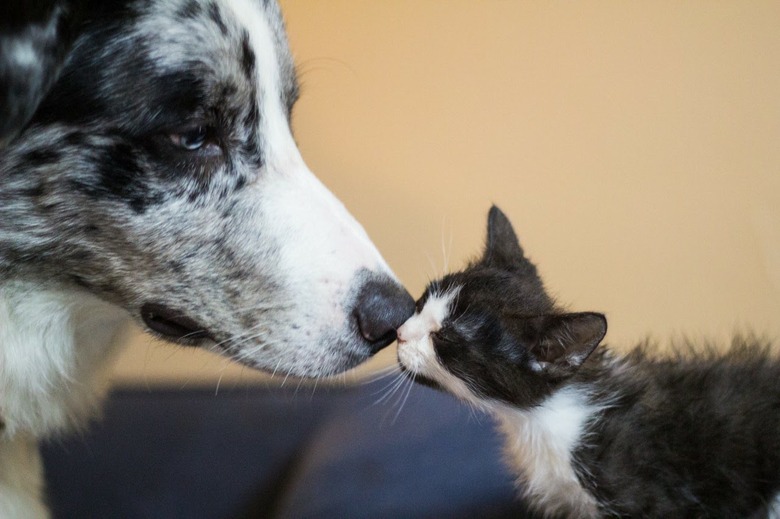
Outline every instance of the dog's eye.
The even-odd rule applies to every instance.
[[[220,149],[214,137],[214,130],[206,126],[198,126],[181,132],[169,134],[169,138],[174,145],[184,150],[191,151],[196,151],[201,150],[215,153],[219,153]]]

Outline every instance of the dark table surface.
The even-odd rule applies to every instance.
[[[388,398],[389,381],[344,387],[239,387],[226,390],[202,389],[116,389],[106,404],[103,418],[84,432],[44,444],[49,500],[55,518],[215,518],[483,518],[528,517],[501,462],[501,441],[489,418],[475,413],[449,396],[420,386],[404,387]]]

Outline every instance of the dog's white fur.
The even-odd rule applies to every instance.
[[[61,429],[80,425],[97,408],[107,388],[107,367],[115,349],[112,345],[113,335],[127,318],[124,311],[85,293],[75,293],[71,290],[48,289],[22,282],[11,282],[0,287],[0,383],[0,416],[4,423],[4,429],[0,434],[0,518],[46,517],[47,513],[42,503],[42,469],[36,440]]]
[[[256,75],[247,79],[258,91],[259,111],[257,134],[261,136],[264,162],[261,170],[244,172],[248,180],[244,188],[233,197],[233,219],[241,224],[229,227],[229,237],[214,228],[220,212],[204,202],[198,208],[184,196],[156,207],[153,221],[145,214],[127,219],[133,227],[127,236],[160,237],[143,243],[144,253],[160,264],[150,274],[133,272],[133,293],[111,303],[69,283],[47,282],[45,276],[0,278],[0,519],[47,517],[37,440],[82,425],[96,411],[107,389],[107,374],[116,351],[114,336],[125,321],[138,315],[147,293],[165,299],[170,275],[166,261],[174,261],[182,238],[204,255],[190,254],[187,268],[204,278],[203,286],[187,287],[194,277],[170,280],[171,286],[201,303],[190,307],[220,340],[203,345],[253,367],[305,376],[324,376],[347,368],[369,355],[355,329],[352,312],[362,273],[379,274],[386,280],[396,279],[361,226],[305,165],[291,133],[282,91],[281,70],[290,65],[281,61],[280,20],[268,20],[268,7],[251,0],[221,0],[218,7],[234,26],[240,25],[254,54]],[[172,15],[183,2],[161,0],[154,5],[162,15],[140,17],[138,32],[158,38],[151,50],[153,61],[163,71],[178,68],[190,58],[186,41],[196,32],[195,42],[223,54],[234,53],[234,45],[216,32],[209,33],[215,21],[196,17],[179,26],[171,23]],[[237,264],[246,271],[242,297],[226,298],[213,263],[223,256],[208,253],[218,239],[224,239]],[[0,237],[11,244],[18,237],[31,240],[38,239],[36,232],[57,234],[44,223],[35,228],[0,227]],[[51,145],[44,131],[22,136],[16,150],[20,156],[39,145],[44,149]],[[106,261],[115,274],[129,270],[120,251]],[[235,63],[210,60],[218,74],[233,78]],[[58,137],[67,129],[54,126],[45,129]],[[16,189],[13,176],[7,175],[6,189]],[[21,215],[29,206],[27,201],[17,202]],[[276,292],[264,292],[263,278]],[[99,146],[102,136],[89,136]],[[255,317],[249,325],[240,318]],[[17,58],[28,58],[21,50]]]
[[[77,425],[96,409],[106,389],[105,373],[108,362],[114,352],[111,340],[119,326],[128,319],[124,311],[85,293],[78,293],[71,290],[51,290],[21,282],[12,282],[0,287],[0,345],[0,412],[5,424],[4,437],[11,437],[20,432],[40,437],[53,431]]]

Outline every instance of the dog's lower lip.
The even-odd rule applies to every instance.
[[[141,316],[145,324],[152,330],[168,339],[184,344],[194,344],[199,341],[211,337],[207,329],[206,329],[194,320],[181,312],[160,304],[152,303],[145,303],[141,309]]]

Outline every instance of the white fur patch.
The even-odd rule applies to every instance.
[[[525,412],[502,404],[494,404],[493,413],[497,418],[506,440],[505,450],[509,466],[519,475],[518,483],[528,501],[549,515],[561,515],[580,518],[598,517],[596,500],[581,486],[574,470],[572,452],[575,447],[583,441],[584,426],[601,410],[590,403],[585,390],[577,387],[567,387],[556,392],[541,405]]]
[[[456,287],[444,293],[432,293],[427,300],[422,310],[408,319],[397,331],[398,353],[398,360],[410,373],[421,375],[436,381],[457,397],[481,406],[481,402],[475,398],[464,382],[447,371],[438,361],[431,337],[431,333],[438,331],[450,312],[452,303],[457,297],[461,287]]]
[[[780,519],[780,494],[776,494],[769,504],[767,508],[767,513],[766,515],[767,519]]]
[[[0,284],[0,414],[4,427],[0,434],[0,518],[42,518],[48,515],[42,500],[42,469],[36,440],[64,428],[76,426],[96,410],[107,388],[106,368],[115,350],[112,339],[119,327],[127,318],[126,312],[92,296],[76,291],[44,289],[37,285],[20,282]]]
[[[408,371],[433,379],[457,397],[495,416],[506,439],[505,450],[510,468],[518,475],[518,483],[528,501],[546,513],[581,518],[596,517],[598,513],[596,501],[580,484],[573,467],[572,451],[582,440],[584,427],[601,409],[591,404],[584,389],[573,387],[565,388],[554,394],[539,406],[527,411],[522,411],[507,405],[478,398],[463,381],[445,369],[437,359],[430,334],[440,329],[450,311],[451,305],[458,293],[457,289],[442,294],[431,295],[423,309],[408,320],[398,331],[398,360]]]
[[[455,288],[444,293],[432,293],[426,301],[422,310],[411,317],[398,329],[398,340],[404,342],[409,342],[413,343],[423,339],[433,332],[438,331],[449,314],[451,305],[459,292],[459,288]]]
[[[24,31],[4,40],[6,47],[2,53],[12,61],[14,67],[34,70],[41,69],[45,53],[43,42],[50,41],[56,37],[58,22],[62,11],[61,7],[55,7],[46,23],[27,26]]]
[[[267,171],[262,182],[252,186],[263,208],[255,225],[278,244],[278,263],[284,266],[285,281],[290,293],[295,294],[293,303],[305,317],[303,326],[288,331],[284,341],[295,348],[280,348],[280,357],[258,359],[267,370],[281,364],[286,371],[302,375],[317,375],[314,366],[329,367],[331,352],[322,344],[334,341],[334,335],[347,337],[345,342],[350,343],[352,307],[344,307],[355,285],[356,275],[363,270],[395,276],[363,228],[340,202],[307,167],[291,134],[282,98],[278,50],[273,29],[252,0],[229,0],[225,5],[231,9],[247,30],[257,61],[257,81],[261,111],[259,135],[263,138]]]
[[[3,437],[8,438],[20,432],[41,437],[62,428],[77,425],[96,408],[106,389],[105,369],[114,352],[112,339],[119,327],[128,317],[125,311],[82,292],[66,290],[46,290],[33,284],[16,282],[0,285],[0,396],[0,415],[5,423]]]
[[[18,67],[26,67],[30,68],[38,65],[41,57],[31,42],[27,40],[23,41],[18,41],[12,42],[13,46],[11,50],[11,56],[14,61],[14,65]]]

